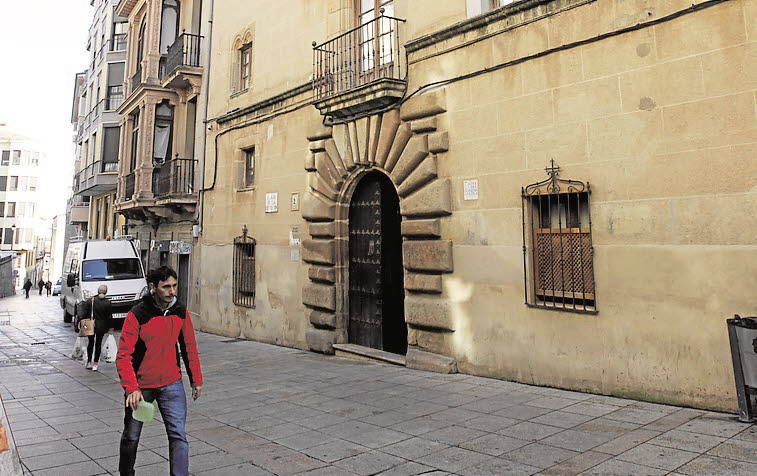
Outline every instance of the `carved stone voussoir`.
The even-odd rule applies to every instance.
[[[416,292],[438,294],[442,293],[442,275],[410,273],[406,273],[404,279],[404,286],[406,290]]]
[[[335,293],[335,287],[332,285],[309,282],[303,286],[302,294],[303,304],[312,307],[334,311],[336,298]]]
[[[403,104],[400,111],[400,116],[403,121],[410,121],[435,115],[446,112],[446,89],[441,88],[428,93],[412,97]]]
[[[302,241],[303,255],[303,260],[308,263],[325,264],[334,265],[334,240],[325,240],[307,239]]]
[[[427,132],[431,132],[436,131],[437,127],[437,117],[428,117],[411,122],[411,131],[417,134]]]
[[[309,232],[311,236],[316,237],[335,237],[335,222],[318,222],[316,223],[310,223],[309,228]]]
[[[310,130],[308,131],[307,138],[311,142],[329,138],[332,136],[332,128],[324,125],[320,122],[312,125]]]
[[[436,180],[401,200],[400,205],[402,215],[406,217],[434,217],[450,215],[452,213],[451,192],[451,186],[449,178],[448,179]]]
[[[309,315],[309,319],[312,324],[317,327],[334,329],[336,324],[336,319],[335,314],[315,310],[313,311],[306,311]]]
[[[409,270],[413,270],[435,272],[453,272],[452,240],[413,240],[403,242],[403,260],[405,268]]]
[[[435,154],[447,152],[449,148],[449,135],[447,131],[442,131],[444,132],[439,132],[429,135],[429,151]]]
[[[335,213],[335,203],[326,200],[318,196],[314,192],[308,191],[303,194],[301,202],[302,215],[304,219],[311,221],[330,221],[334,219]]]
[[[433,156],[428,156],[422,161],[420,165],[416,167],[398,188],[398,194],[402,197],[404,197],[435,179],[437,178],[437,167],[436,158]]]
[[[331,283],[335,283],[335,268],[333,267],[319,266],[311,265],[308,270],[308,275],[311,280],[318,281],[323,281]]]
[[[441,237],[441,223],[440,219],[424,219],[422,220],[403,220],[401,224],[401,233],[403,236],[424,237]]]
[[[419,294],[411,294],[406,296],[405,301],[405,319],[408,324],[428,328],[450,331],[454,331],[454,325],[452,322],[451,313],[448,302],[439,296],[431,296]]]
[[[319,140],[311,142],[310,142],[309,146],[309,150],[313,152],[318,152],[325,151],[325,140]]]

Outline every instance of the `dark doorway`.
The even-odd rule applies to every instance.
[[[178,275],[179,279],[178,288],[178,297],[183,302],[186,307],[189,307],[189,294],[190,268],[190,255],[186,254],[178,254]]]
[[[407,350],[407,329],[404,317],[404,280],[402,262],[402,242],[400,228],[399,198],[391,181],[384,175],[378,172],[369,172],[358,183],[350,205],[349,221],[349,317],[348,340],[352,343],[404,355]]]

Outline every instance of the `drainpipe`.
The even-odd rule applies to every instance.
[[[201,156],[201,160],[197,162],[200,170],[201,186],[199,187],[198,206],[195,217],[197,223],[201,234],[203,229],[203,209],[205,182],[205,166],[207,135],[209,90],[211,66],[212,51],[214,7],[214,0],[210,0],[209,17],[207,21],[208,25],[207,38],[207,51],[206,72],[203,78],[202,86],[203,104],[203,113],[202,132],[199,136]]]
[[[214,0],[210,0],[209,10],[207,24],[207,56],[205,73],[203,77],[202,86],[202,95],[203,107],[201,132],[198,136],[199,142],[199,148],[196,144],[195,150],[199,150],[199,156],[198,165],[200,172],[200,185],[198,193],[198,205],[193,222],[199,227],[199,235],[201,236],[203,228],[203,219],[205,176],[206,148],[208,109],[209,91],[211,68],[213,29],[214,5]],[[191,305],[199,316],[200,313],[202,298],[201,286],[197,286],[198,291],[195,296],[197,301]],[[198,269],[193,269],[190,274],[194,278]],[[199,258],[193,250],[194,259],[193,264]]]

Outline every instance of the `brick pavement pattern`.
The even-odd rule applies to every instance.
[[[467,375],[440,375],[393,366],[319,355],[310,352],[197,333],[206,380],[202,399],[189,403],[190,471],[195,475],[432,475],[579,474],[602,475],[757,475],[757,426],[740,423],[731,415],[527,385]],[[75,339],[70,327],[63,324],[57,297],[33,296],[28,301],[19,296],[0,299],[0,310],[12,310],[11,324],[0,326],[0,390],[24,466],[33,476],[117,474],[118,448],[123,416],[122,393],[113,364],[102,364],[100,372],[92,372],[68,357]],[[156,422],[144,426],[137,463],[137,475],[168,475],[167,441],[162,423]]]

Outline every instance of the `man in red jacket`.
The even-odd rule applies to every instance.
[[[203,381],[195,335],[189,312],[176,300],[177,274],[173,269],[164,266],[148,272],[148,282],[151,286],[151,294],[143,297],[142,302],[134,306],[125,318],[118,349],[116,364],[125,396],[125,408],[124,429],[120,444],[119,470],[121,475],[134,476],[134,465],[143,422],[132,419],[132,412],[141,400],[156,401],[165,425],[169,442],[170,475],[188,476],[189,448],[185,432],[185,424],[187,408],[179,361],[180,355],[183,359],[192,387],[192,395],[195,400],[200,397]]]

